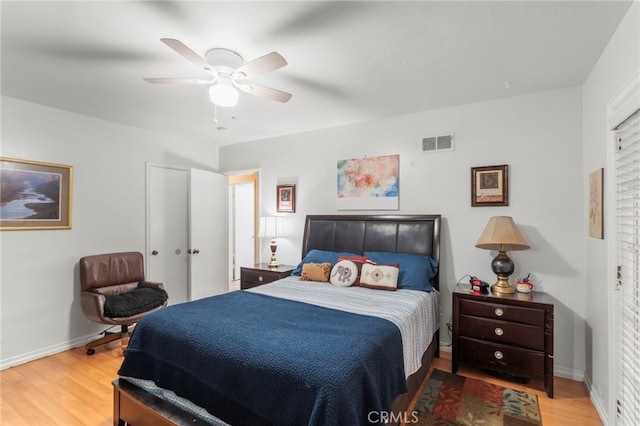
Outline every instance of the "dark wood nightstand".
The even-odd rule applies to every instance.
[[[543,292],[517,293],[505,295],[476,293],[471,292],[468,286],[459,284],[453,291],[452,370],[453,374],[457,371],[460,363],[520,378],[540,378],[544,380],[545,391],[549,397],[553,399],[553,377],[554,299]]]
[[[272,282],[285,277],[289,276],[295,267],[291,265],[281,265],[275,268],[268,267],[266,263],[255,264],[254,267],[241,267],[240,270],[241,279],[240,288],[244,290]]]

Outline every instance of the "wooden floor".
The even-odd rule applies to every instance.
[[[122,352],[118,341],[96,349],[95,355],[88,357],[82,347],[0,371],[0,425],[5,426],[88,425],[103,426],[112,425],[113,399],[111,382],[115,379],[122,360]],[[560,378],[555,379],[555,399],[546,397],[541,383],[534,382],[527,385],[501,381],[474,370],[461,367],[457,374],[472,377],[537,394],[544,426],[561,425],[602,425],[582,383]],[[441,350],[441,358],[434,360],[433,367],[450,372],[450,353]]]

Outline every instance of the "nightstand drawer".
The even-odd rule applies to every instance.
[[[266,264],[256,264],[254,268],[246,267],[240,267],[241,289],[248,289],[272,282],[289,276],[295,267],[288,265],[281,265],[270,269]]]
[[[462,337],[460,337],[460,357],[462,362],[497,370],[509,374],[527,377],[534,375],[545,375],[545,356],[544,352],[514,347]]]
[[[247,270],[242,272],[242,280],[248,284],[262,285],[263,284],[275,281],[275,280],[279,279],[280,275],[279,273],[273,273],[266,271],[257,271]]]
[[[459,304],[460,314],[470,315],[474,316],[515,322],[537,326],[543,326],[545,323],[545,312],[540,309],[533,309],[524,307],[509,305],[476,301],[472,300],[461,299]]]
[[[460,315],[459,322],[459,333],[461,337],[469,337],[504,344],[509,344],[536,350],[544,351],[544,328],[542,327],[503,321],[470,316],[464,315]]]

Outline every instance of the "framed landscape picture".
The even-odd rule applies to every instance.
[[[508,165],[476,167],[471,168],[471,203],[472,207],[483,206],[509,206],[508,175]]]
[[[0,230],[67,229],[71,229],[71,199],[73,171],[72,166],[6,158],[0,157]]]

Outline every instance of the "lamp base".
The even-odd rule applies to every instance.
[[[277,246],[275,238],[271,240],[270,248],[271,250],[271,257],[269,263],[266,265],[270,268],[276,268],[280,265],[279,264],[276,259],[276,254]]]
[[[510,285],[508,280],[508,276],[499,276],[498,274],[496,283],[492,285],[491,290],[493,293],[504,294],[511,294],[515,293],[515,288]]]
[[[514,272],[514,266],[513,261],[509,258],[504,250],[500,250],[497,256],[493,260],[491,265],[492,267],[492,271],[497,275],[497,281],[491,288],[492,292],[499,294],[511,294],[515,293],[515,288],[510,285],[508,280],[510,275]]]

